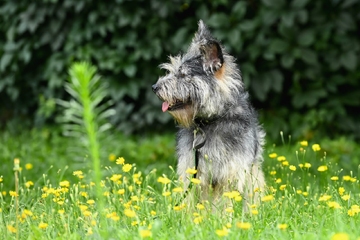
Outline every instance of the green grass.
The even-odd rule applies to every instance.
[[[75,145],[76,139],[62,137],[58,130],[49,128],[40,130],[27,131],[15,135],[6,131],[0,134],[0,174],[1,178],[0,189],[0,227],[1,239],[16,239],[16,231],[20,239],[101,239],[101,230],[107,231],[109,239],[141,239],[141,235],[151,234],[148,239],[330,239],[341,239],[337,233],[346,233],[349,239],[359,239],[360,210],[356,206],[360,206],[359,163],[359,146],[344,139],[336,141],[325,140],[319,143],[322,150],[314,152],[312,148],[313,141],[306,147],[296,143],[275,146],[268,143],[264,153],[264,169],[269,189],[266,196],[260,204],[251,207],[250,213],[243,213],[242,202],[233,200],[233,209],[226,209],[213,213],[209,203],[203,203],[194,207],[176,205],[181,198],[181,194],[173,190],[179,187],[174,172],[169,166],[175,167],[174,135],[137,137],[128,137],[115,132],[101,142],[102,178],[102,190],[105,197],[104,209],[98,208],[90,159],[84,152],[71,151],[71,147]],[[15,187],[13,158],[20,158],[19,205],[17,217],[14,196]],[[166,184],[159,182],[159,176],[171,180]],[[118,157],[124,157],[126,163],[116,164]],[[320,166],[327,166],[327,170],[322,172],[318,170]],[[100,216],[106,220],[100,225]]]

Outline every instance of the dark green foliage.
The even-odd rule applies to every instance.
[[[275,138],[281,130],[296,137],[312,138],[315,131],[330,136],[345,134],[360,138],[359,110],[360,104],[360,13],[360,2],[356,0],[333,1],[283,0],[239,1],[234,4],[226,0],[185,2],[181,1],[101,1],[44,0],[40,1],[3,1],[0,6],[0,121],[6,121],[15,117],[40,125],[49,120],[53,120],[57,112],[53,99],[66,97],[63,86],[67,78],[67,69],[74,60],[88,61],[96,65],[103,80],[109,82],[111,98],[116,104],[117,115],[112,119],[124,132],[160,126],[172,120],[168,114],[162,114],[159,100],[151,92],[150,87],[161,73],[157,66],[167,60],[167,56],[185,50],[197,27],[196,22],[202,18],[210,27],[215,35],[237,59],[253,100],[261,115],[269,136]]]

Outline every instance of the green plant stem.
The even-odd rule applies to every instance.
[[[98,200],[98,204],[100,223],[100,234],[105,238],[108,231],[104,230],[105,224],[104,216],[102,215],[102,211],[104,208],[104,198],[102,193],[101,184],[101,176],[100,149],[96,130],[97,128],[94,113],[91,103],[91,98],[89,88],[90,88],[89,84],[90,78],[89,81],[81,81],[81,97],[83,105],[84,110],[83,114],[83,118],[87,135],[89,140],[89,148],[91,156],[92,161],[92,165],[94,173],[94,179],[96,191],[96,195]]]

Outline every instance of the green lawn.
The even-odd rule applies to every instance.
[[[26,131],[19,134],[10,133],[6,131],[0,134],[0,227],[1,239],[159,239],[356,239],[360,239],[360,224],[359,145],[344,139],[333,141],[325,140],[321,142],[295,142],[278,146],[268,143],[264,152],[264,170],[266,175],[268,190],[259,204],[250,206],[250,212],[243,212],[241,196],[235,192],[228,193],[224,198],[233,202],[232,206],[213,213],[209,202],[196,202],[194,207],[178,204],[182,196],[181,187],[177,182],[174,170],[176,164],[174,149],[174,135],[134,137],[124,136],[118,133],[114,133],[101,141],[102,177],[102,188],[105,199],[105,209],[98,209],[90,159],[86,150],[76,147],[78,139],[64,138],[57,129],[47,129]],[[14,161],[17,157],[20,161],[18,198],[15,190]]]

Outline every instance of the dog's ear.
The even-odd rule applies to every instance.
[[[208,41],[204,44],[200,45],[200,51],[202,56],[203,64],[203,68],[205,72],[209,74],[210,73],[214,74],[215,73],[222,67],[224,60],[220,44],[213,40],[209,40],[211,41]]]
[[[212,36],[210,32],[207,27],[201,19],[198,24],[198,30],[195,35],[195,37],[193,42],[196,43],[199,47],[200,52],[202,56],[203,64],[204,71],[209,74],[211,73],[213,74],[221,68],[223,64],[224,60],[222,50],[220,45],[218,41],[215,40]]]

